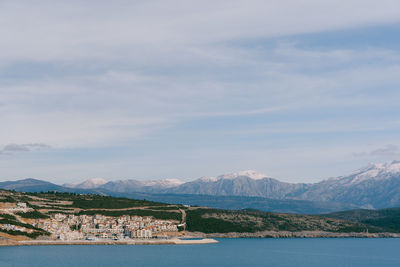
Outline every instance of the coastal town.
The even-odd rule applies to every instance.
[[[34,225],[52,234],[53,238],[61,240],[84,240],[111,239],[115,240],[130,239],[167,238],[173,236],[177,236],[178,232],[178,228],[176,224],[171,221],[163,220],[157,220],[150,217],[132,216],[126,215],[118,217],[113,217],[96,214],[97,215],[78,215],[57,213],[52,215],[50,219],[37,219]]]
[[[178,236],[178,223],[174,221],[155,219],[150,216],[135,216],[125,215],[117,217],[106,216],[101,214],[87,215],[83,214],[79,215],[60,213],[55,213],[46,218],[26,219],[20,218],[21,221],[29,223],[34,227],[50,233],[50,239],[57,240],[102,240],[106,239],[115,240],[140,239],[161,238],[165,239]],[[0,212],[9,216],[17,216],[22,213],[32,212],[34,210],[28,207],[26,203],[19,202],[17,203],[10,203],[7,205],[3,204],[0,208]],[[16,225],[9,223],[0,223],[0,229],[7,231],[18,231],[32,234],[35,230],[22,226]]]

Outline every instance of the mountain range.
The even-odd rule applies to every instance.
[[[355,208],[367,208],[372,209],[396,207],[400,205],[400,161],[393,161],[385,164],[371,164],[348,175],[324,180],[317,183],[289,183],[280,181],[255,171],[245,171],[213,177],[204,177],[188,182],[183,182],[177,179],[171,179],[143,181],[133,179],[109,181],[100,178],[90,179],[80,183],[57,185],[48,182],[32,179],[4,182],[0,183],[0,188],[22,191],[47,191],[52,190],[56,191],[94,193],[108,195],[134,197],[140,196],[150,200],[161,201],[202,205],[213,203],[213,207],[226,208],[226,203],[230,203],[230,208],[255,208],[271,211],[282,211],[283,206],[285,212],[313,213],[318,212],[329,212]],[[298,208],[290,210],[290,206]],[[307,208],[301,209],[302,205]]]

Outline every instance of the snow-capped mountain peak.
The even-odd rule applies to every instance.
[[[246,171],[241,171],[227,174],[223,174],[216,177],[202,177],[198,179],[199,181],[206,182],[215,182],[219,180],[228,179],[230,180],[235,179],[239,177],[248,177],[252,179],[257,180],[265,178],[270,178],[270,177],[266,175],[253,170],[244,170]]]
[[[83,182],[79,183],[76,183],[64,184],[64,186],[72,188],[91,189],[96,188],[102,185],[107,183],[108,181],[102,178],[90,178],[92,179],[88,179]]]
[[[359,183],[368,180],[382,180],[393,176],[394,175],[400,175],[400,161],[393,161],[389,163],[371,163],[364,167],[351,173],[350,176],[345,177],[341,177],[342,183],[347,183],[350,185]]]
[[[395,161],[397,160],[393,161],[389,164],[387,166],[387,172],[394,173],[392,174],[396,174],[400,173],[400,161]]]
[[[164,179],[160,180],[154,180],[144,181],[142,182],[144,186],[156,186],[156,185],[167,188],[181,185],[182,184],[184,183],[181,180],[177,179]]]
[[[265,178],[269,178],[270,177],[266,175],[255,171],[253,170],[247,170],[245,171],[241,171],[233,173],[221,175],[216,178],[221,179],[234,179],[238,177],[244,176],[253,179],[257,180]]]

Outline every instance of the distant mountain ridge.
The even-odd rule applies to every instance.
[[[177,179],[168,179],[158,180],[142,181],[131,179],[126,180],[120,180],[108,182],[98,187],[98,188],[102,189],[106,189],[113,192],[123,193],[138,192],[145,192],[152,193],[150,192],[158,193],[166,191],[169,188],[175,187],[180,185],[184,183]]]
[[[8,190],[25,191],[31,192],[36,190],[43,191],[58,191],[62,189],[64,187],[48,182],[31,178],[26,178],[28,179],[24,179],[16,181],[12,181],[0,182],[0,188]]]
[[[85,194],[96,194],[108,196],[125,197],[135,199],[145,199],[150,201],[163,202],[174,204],[184,204],[204,206],[215,208],[239,210],[237,209],[256,209],[262,211],[281,212],[305,214],[315,214],[346,210],[357,208],[356,206],[338,203],[305,201],[299,200],[282,200],[270,199],[259,197],[233,196],[216,196],[189,194],[150,193],[136,192],[132,193],[116,192],[110,191],[106,189],[96,188],[98,189],[70,188],[61,186],[37,179],[28,178],[26,179],[15,181],[0,182],[0,188],[5,189],[23,192],[45,192],[52,191]]]
[[[189,182],[166,186],[164,186],[160,183],[156,183],[151,185],[135,180],[113,181],[98,187],[112,191],[123,193],[139,192],[152,193],[189,194],[223,196],[239,196],[260,197],[272,199],[285,199],[345,203],[364,208],[383,208],[400,206],[400,161],[394,161],[386,164],[371,164],[365,167],[355,171],[348,175],[335,178],[327,179],[317,183],[288,183],[279,181],[268,176],[251,170],[217,176],[218,177],[201,178]]]
[[[294,191],[303,189],[307,184],[296,184],[281,182],[275,179],[271,178],[253,179],[246,176],[239,176],[235,178],[225,178],[214,180],[208,180],[200,179],[190,182],[185,183],[177,187],[169,188],[166,192],[171,193],[200,194],[226,196],[246,196],[265,197],[275,199],[283,199],[288,194]]]
[[[74,188],[89,189],[100,187],[102,185],[107,183],[108,181],[102,178],[94,178],[86,180],[84,182],[78,183],[71,183],[63,184],[64,187]]]
[[[288,183],[277,180],[268,176],[251,170],[222,175],[215,177],[204,177],[188,182],[183,182],[177,179],[170,179],[143,181],[133,179],[112,181],[107,182],[102,179],[92,179],[76,184],[65,184],[63,189],[57,189],[57,185],[52,186],[58,190],[89,190],[104,194],[138,194],[138,193],[163,195],[189,195],[243,197],[254,197],[277,200],[305,201],[331,203],[336,207],[341,205],[362,208],[387,208],[400,206],[400,160],[384,164],[371,164],[348,175],[324,180],[317,183]],[[10,182],[0,183],[0,188],[13,189]],[[21,186],[17,180],[15,187],[17,191],[26,186],[27,180]],[[46,188],[51,188],[50,184],[41,184]]]
[[[394,161],[386,164],[371,164],[354,172],[347,176],[344,176],[333,179],[328,179],[315,184],[311,184],[302,192],[294,192],[286,197],[314,201],[328,201],[346,203],[351,203],[366,208],[386,208],[400,206],[400,161]]]

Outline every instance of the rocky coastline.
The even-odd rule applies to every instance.
[[[366,233],[368,232],[361,233],[357,232],[341,233],[318,231],[301,231],[297,232],[281,231],[259,231],[261,232],[247,233],[240,233],[236,232],[224,233],[215,233],[207,234],[199,232],[194,232],[188,233],[191,237],[206,238],[400,238],[400,233],[392,233],[388,232],[378,233]]]

